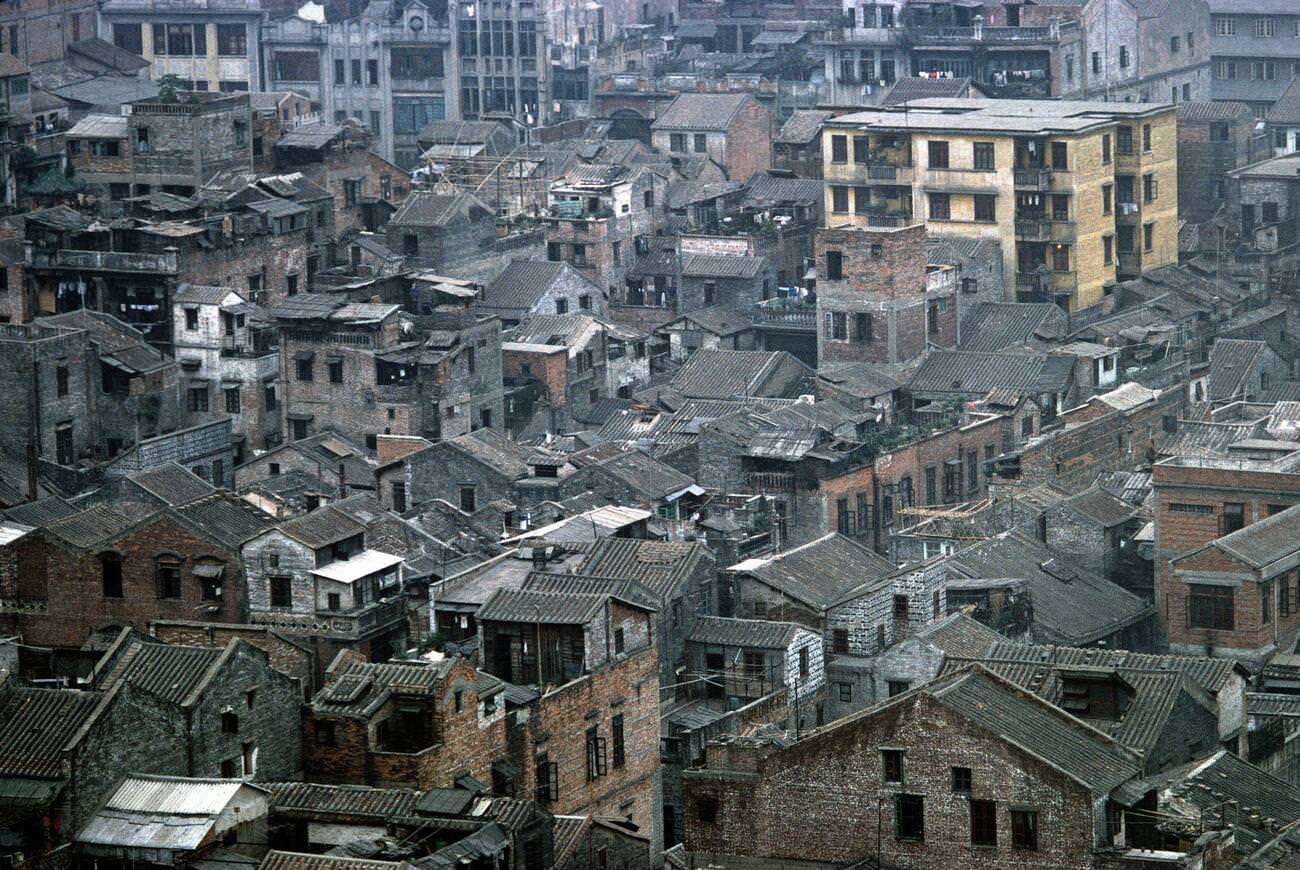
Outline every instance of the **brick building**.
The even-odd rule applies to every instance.
[[[533,799],[556,814],[589,813],[629,819],[659,848],[658,699],[657,665],[648,609],[607,596],[502,591],[488,601],[481,626],[485,663],[480,671],[461,658],[448,658],[433,666],[412,664],[367,664],[341,659],[307,711],[306,767],[309,779],[428,788],[451,785],[465,775],[491,786],[492,794]],[[534,689],[504,681],[502,675],[540,684]],[[523,636],[534,640],[525,652]],[[536,642],[544,640],[540,659]]]
[[[405,257],[406,265],[445,272],[450,272],[490,250],[496,237],[495,215],[490,207],[472,194],[441,194],[425,190],[409,194],[399,209],[390,218],[385,229],[388,249]]]
[[[222,647],[161,644],[125,628],[93,668],[91,682],[109,691],[118,684],[128,684],[155,694],[180,724],[188,747],[181,775],[206,778],[274,780],[300,776],[302,768],[302,743],[300,709],[304,691],[298,681],[274,669],[266,652],[236,637]]]
[[[500,317],[505,327],[515,326],[530,314],[541,315],[587,314],[602,318],[607,316],[608,294],[570,263],[557,261],[513,260],[485,287],[481,297],[476,303],[477,308]]]
[[[1182,102],[1177,107],[1178,134],[1179,214],[1181,219],[1199,222],[1211,219],[1226,195],[1224,173],[1248,165],[1271,155],[1266,137],[1257,130],[1255,114],[1245,102],[1210,102]]]
[[[18,610],[15,628],[34,643],[61,648],[79,648],[93,635],[129,625],[143,631],[156,619],[188,619],[200,612],[216,621],[241,622],[246,620],[241,544],[266,527],[270,518],[230,495],[217,493],[190,498],[183,493],[202,483],[178,469],[157,483],[183,500],[160,510],[123,513],[124,505],[90,507],[46,524],[21,555],[23,566],[15,598],[29,605]]]
[[[1122,789],[1140,774],[1140,756],[1084,723],[983,669],[966,669],[781,747],[764,738],[734,738],[709,746],[704,767],[685,772],[686,846],[696,860],[728,865],[735,859],[762,862],[790,860],[836,864],[867,860],[899,868],[926,868],[981,863],[1002,867],[1065,868],[1117,866],[1107,854],[1113,841],[1131,842],[1124,808],[1146,797],[1150,786]],[[791,818],[820,820],[818,824],[784,825]]]
[[[895,363],[917,358],[930,346],[953,348],[957,346],[960,298],[956,291],[955,271],[949,268],[927,267],[926,227],[917,224],[896,229],[858,228],[829,228],[819,230],[816,236],[818,345],[818,361],[828,363],[866,362]]]
[[[731,181],[745,182],[756,172],[770,167],[774,121],[771,114],[750,94],[682,93],[662,111],[651,125],[651,144],[656,148],[674,155],[704,154],[722,167]]]

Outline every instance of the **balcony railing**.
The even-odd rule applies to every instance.
[[[748,472],[744,478],[744,485],[749,492],[793,492],[796,488],[796,475],[791,472]]]
[[[792,301],[785,299],[776,299],[759,303],[753,307],[753,317],[756,324],[762,324],[811,330],[816,329],[816,306]]]
[[[895,228],[906,226],[912,222],[912,218],[910,215],[898,214],[877,214],[869,213],[865,215],[866,219],[866,225],[870,227]]]
[[[970,27],[950,26],[913,26],[907,30],[913,40],[924,42],[949,42],[960,43],[964,42],[1005,43],[1045,42],[1059,40],[1059,31],[1053,26],[1025,27],[1001,27],[979,26]]]
[[[1015,168],[1014,173],[1014,184],[1016,188],[1039,189],[1047,189],[1051,183],[1051,171],[1044,168]]]
[[[1017,238],[1029,241],[1046,241],[1050,239],[1051,231],[1051,224],[1043,218],[1016,218],[1015,223],[1015,234]]]
[[[349,638],[358,638],[389,625],[393,625],[405,618],[406,606],[404,597],[398,596],[371,604],[356,611],[344,612],[320,611],[314,614],[304,614],[256,612],[250,614],[250,621],[254,624],[268,626],[288,632],[318,634],[326,636]]]
[[[62,249],[51,251],[32,249],[30,259],[32,266],[73,269],[87,271],[130,272],[160,274],[175,274],[179,271],[176,251],[171,251],[161,254],[103,251],[89,251]]]

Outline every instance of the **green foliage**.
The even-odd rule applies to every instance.
[[[163,103],[177,103],[179,100],[179,92],[183,90],[183,83],[178,75],[172,73],[168,73],[161,76],[158,80],[158,87],[159,91],[158,96],[159,101]]]

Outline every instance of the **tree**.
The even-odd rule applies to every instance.
[[[161,76],[158,80],[158,97],[160,102],[167,103],[175,103],[179,101],[178,92],[184,89],[182,81],[178,75],[172,73],[168,73]]]

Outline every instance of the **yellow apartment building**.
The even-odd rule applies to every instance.
[[[1054,301],[1070,312],[1092,308],[1112,292],[1116,282],[1138,276],[1143,269],[1177,262],[1177,145],[1175,108],[1171,105],[1069,101],[923,99],[899,107],[848,114],[826,120],[822,128],[826,226],[899,226],[922,221],[931,235],[991,238],[1000,241],[1008,301]]]

